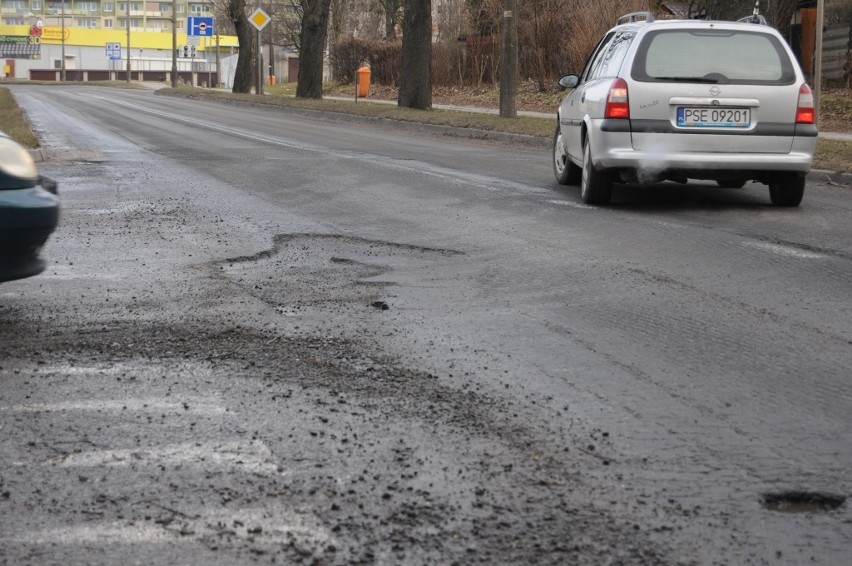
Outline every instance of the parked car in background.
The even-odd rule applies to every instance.
[[[29,277],[42,272],[46,264],[40,255],[41,249],[58,224],[59,214],[59,202],[56,183],[39,175],[35,164],[28,151],[0,131],[0,282]]]
[[[714,180],[720,187],[737,188],[752,180],[767,184],[772,205],[799,206],[804,194],[806,174],[810,168],[817,140],[813,95],[791,49],[775,29],[758,23],[687,20],[655,21],[650,12],[624,15],[600,40],[581,73],[563,76],[559,82],[563,88],[572,89],[561,102],[553,142],[553,171],[559,184],[580,184],[582,201],[592,204],[608,204],[613,182],[646,184],[666,180],[685,182],[690,179]]]

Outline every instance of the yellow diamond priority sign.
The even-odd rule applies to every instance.
[[[262,9],[258,8],[253,12],[249,18],[249,20],[254,27],[260,32],[271,20],[270,16]]]

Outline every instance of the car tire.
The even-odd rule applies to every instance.
[[[595,169],[591,153],[590,140],[586,138],[584,145],[582,174],[581,177],[581,199],[585,204],[600,205],[605,205],[609,203],[611,199],[612,183],[612,174],[607,171],[599,171]]]
[[[800,175],[789,175],[772,181],[769,185],[769,190],[771,203],[775,206],[784,207],[798,207],[802,200],[805,187],[805,177]]]
[[[737,189],[741,188],[745,185],[746,181],[745,180],[725,179],[715,181],[720,188],[733,189]]]
[[[562,185],[575,185],[580,183],[582,172],[581,168],[577,166],[569,159],[562,140],[561,127],[557,124],[553,138],[553,167],[554,175],[558,183]]]

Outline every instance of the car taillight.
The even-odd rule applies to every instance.
[[[807,84],[803,84],[800,88],[796,113],[796,124],[814,124],[815,119],[814,98],[811,89]]]
[[[619,78],[612,83],[608,95],[604,113],[604,118],[621,119],[629,119],[630,115],[629,111],[628,92],[627,82],[623,79]]]

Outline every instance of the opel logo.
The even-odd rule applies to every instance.
[[[714,86],[710,88],[709,93],[713,96],[715,97],[720,95],[721,94],[721,90],[718,86]]]

